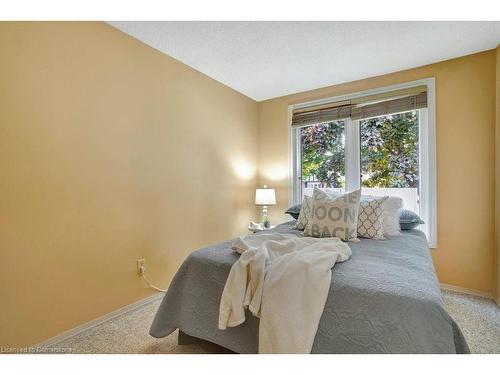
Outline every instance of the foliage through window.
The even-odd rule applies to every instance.
[[[345,121],[336,121],[328,123],[308,126],[301,129],[302,178],[304,182],[305,187],[330,187],[341,188],[345,187]]]
[[[405,188],[418,188],[419,178],[418,131],[418,111],[412,111],[404,113],[379,117],[360,121],[360,154],[362,187]]]
[[[403,113],[350,122],[347,126],[359,126],[359,135],[360,181],[363,188],[419,188],[418,121],[418,111],[410,111]],[[311,188],[316,187],[345,189],[346,185],[346,121],[341,120],[322,124],[307,126],[300,129],[301,155],[301,168],[303,188]]]

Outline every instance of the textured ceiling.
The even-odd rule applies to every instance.
[[[128,21],[124,22],[108,22],[113,26],[151,46],[257,101],[406,69],[495,48],[500,41],[500,22],[200,22]]]

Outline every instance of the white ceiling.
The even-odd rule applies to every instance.
[[[126,22],[108,22],[113,26],[151,46],[257,101],[397,71],[495,48],[500,41],[500,22],[250,22],[168,22],[130,21]]]

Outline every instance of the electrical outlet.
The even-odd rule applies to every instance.
[[[146,265],[145,260],[144,258],[139,258],[141,259],[137,259],[137,274],[140,275],[144,273]]]

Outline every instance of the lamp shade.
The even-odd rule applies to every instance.
[[[275,205],[276,203],[275,191],[274,189],[263,187],[265,188],[258,188],[256,189],[255,202],[256,205]]]

